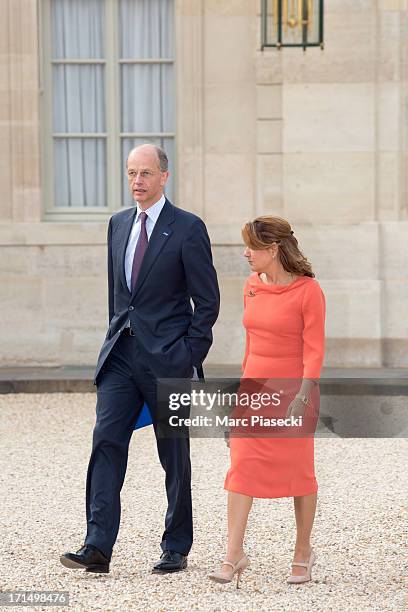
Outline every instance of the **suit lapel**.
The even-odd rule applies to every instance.
[[[174,212],[173,207],[167,199],[155,225],[148,244],[132,295],[132,299],[134,298],[144,282],[154,262],[173,231],[170,226],[174,220]]]
[[[133,225],[137,209],[136,205],[130,209],[124,218],[123,221],[114,234],[114,238],[118,251],[118,259],[120,267],[119,274],[124,288],[130,293],[126,282],[125,269],[125,254],[129,238]]]

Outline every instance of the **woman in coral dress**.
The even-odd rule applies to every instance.
[[[309,263],[299,249],[297,240],[289,223],[277,217],[264,216],[246,224],[242,232],[246,247],[244,253],[253,272],[244,285],[244,312],[243,323],[246,330],[246,349],[243,364],[243,379],[288,379],[298,385],[289,403],[284,406],[285,417],[305,417],[311,409],[316,412],[318,397],[317,381],[320,375],[324,353],[325,298]],[[225,488],[228,492],[228,541],[226,558],[220,570],[209,576],[217,582],[230,582],[236,574],[238,584],[240,575],[249,563],[242,546],[248,517],[254,498],[293,497],[297,531],[292,570],[287,582],[296,583],[310,581],[315,555],[309,542],[316,509],[317,485],[314,469],[314,435],[285,437],[255,437],[250,435],[230,436],[231,466],[225,479]]]

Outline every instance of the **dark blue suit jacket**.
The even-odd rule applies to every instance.
[[[100,352],[94,378],[95,383],[105,361],[129,319],[150,368],[157,378],[176,377],[192,377],[192,366],[200,367],[207,354],[212,343],[212,328],[219,314],[219,291],[216,273],[212,261],[210,242],[205,225],[198,216],[173,206],[167,198],[151,235],[134,290],[130,293],[126,283],[124,263],[126,249],[136,212],[136,207],[118,212],[110,219],[108,233],[108,270],[109,328]]]

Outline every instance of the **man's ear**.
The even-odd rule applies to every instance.
[[[169,176],[169,172],[167,171],[165,172],[163,172],[161,176],[161,185],[163,186],[165,185],[167,181]]]

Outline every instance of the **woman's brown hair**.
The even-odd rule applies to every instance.
[[[283,268],[289,273],[301,276],[315,277],[311,265],[303,254],[299,249],[298,242],[288,221],[279,217],[265,216],[260,216],[253,221],[245,224],[242,229],[242,234],[245,244],[251,249],[256,250],[269,249],[275,243],[279,244],[278,253]]]

